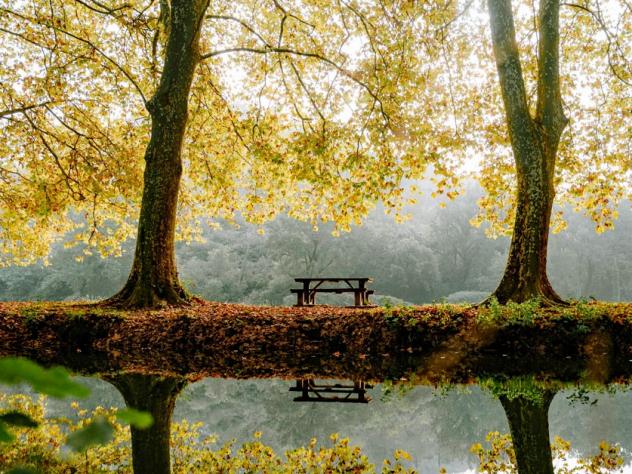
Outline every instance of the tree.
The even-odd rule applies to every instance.
[[[177,397],[186,384],[186,379],[177,377],[162,377],[154,375],[134,374],[122,374],[113,375],[103,378],[116,387],[123,397],[127,406],[134,409],[145,411],[151,414],[153,418],[153,424],[148,428],[131,427],[133,470],[135,474],[169,474],[171,470],[170,442],[171,436],[171,420]]]
[[[516,458],[517,469],[520,474],[554,474],[548,420],[548,413],[550,405],[555,395],[554,391],[542,390],[541,397],[535,400],[526,396],[519,395],[515,396],[500,395],[499,399],[504,409],[508,420]]]
[[[486,192],[476,225],[487,219],[491,236],[514,228],[506,273],[495,294],[501,302],[539,297],[545,302],[560,302],[545,273],[549,224],[561,229],[561,216],[552,213],[554,198],[586,211],[602,231],[612,226],[618,203],[629,195],[628,177],[630,137],[629,113],[630,45],[625,41],[632,17],[628,3],[562,5],[542,0],[538,16],[526,3],[488,2],[500,88],[489,57],[487,20],[472,2],[381,2],[327,1],[213,2],[213,6],[174,2],[108,4],[92,0],[56,1],[1,6],[0,32],[6,40],[2,78],[4,109],[0,114],[4,133],[2,178],[8,185],[2,199],[3,225],[1,237],[4,253],[20,263],[47,254],[49,242],[81,224],[65,217],[70,209],[83,213],[87,224],[77,239],[106,253],[119,252],[119,243],[133,232],[133,216],[141,206],[135,261],[126,287],[110,301],[123,305],[138,306],[182,302],[188,298],[178,281],[172,239],[199,239],[202,221],[233,220],[238,212],[257,225],[284,213],[314,225],[334,221],[337,233],[359,223],[379,200],[400,219],[408,199],[403,186],[404,178],[418,179],[431,165],[438,194],[454,197],[474,155],[478,177]],[[141,155],[146,146],[144,179]]]
[[[502,302],[513,300],[521,301],[538,296],[552,302],[561,302],[560,298],[550,285],[546,270],[548,238],[554,195],[554,179],[556,155],[562,133],[568,121],[564,113],[560,88],[559,59],[559,0],[541,0],[539,15],[539,37],[536,115],[532,117],[527,104],[527,98],[515,36],[511,0],[490,0],[488,4],[494,49],[511,144],[515,160],[518,186],[515,222],[506,270],[495,295]]]
[[[151,137],[145,153],[144,185],[133,266],[127,284],[109,301],[137,306],[156,306],[162,302],[177,303],[186,300],[186,294],[178,279],[175,258],[175,236],[177,203],[182,172],[182,146],[187,123],[189,95],[196,67],[200,59],[199,42],[201,26],[209,4],[209,0],[171,0],[169,10],[165,5],[161,13],[169,19],[163,68],[159,84],[153,96],[146,105],[151,117]]]
[[[513,2],[509,1],[487,1],[488,18],[471,2],[462,2],[446,28],[441,31],[444,60],[448,73],[446,84],[454,112],[454,131],[466,143],[448,159],[470,166],[486,193],[479,203],[481,212],[472,222],[477,225],[487,222],[490,237],[511,233],[512,239],[503,278],[493,294],[501,303],[539,298],[544,304],[563,302],[549,283],[547,272],[547,246],[550,226],[557,232],[565,227],[561,208],[553,213],[554,202],[586,213],[595,222],[598,233],[612,228],[619,203],[630,196],[629,178],[630,162],[626,157],[631,145],[629,113],[631,70],[629,33],[632,29],[632,11],[626,2],[596,2],[562,3],[558,1]]]
[[[561,2],[557,0],[540,0],[538,16],[532,20],[537,26],[537,69],[535,81],[536,95],[534,112],[530,109],[528,92],[525,84],[514,22],[511,0],[488,0],[493,47],[511,147],[515,162],[517,192],[512,238],[506,268],[502,279],[494,295],[502,304],[510,300],[521,302],[536,297],[547,303],[562,303],[561,299],[553,289],[547,277],[547,255],[549,230],[555,194],[556,170],[560,140],[569,120],[565,113],[561,89],[560,58],[560,12]],[[613,213],[607,205],[609,199],[603,198],[605,209],[594,217],[607,220],[607,227],[611,225],[610,217]],[[566,5],[588,11],[599,20],[601,12],[594,13],[588,6]],[[610,66],[618,79],[627,82],[623,77],[617,75],[617,69],[610,61]],[[613,46],[612,39],[608,36],[608,52]],[[627,164],[623,163],[618,165],[626,169]],[[600,26],[605,27],[602,19]]]
[[[260,224],[282,212],[313,223],[333,221],[341,231],[360,221],[379,199],[399,215],[404,202],[402,178],[421,176],[428,163],[425,146],[415,139],[425,128],[418,119],[427,105],[410,93],[422,78],[411,73],[417,63],[407,38],[444,21],[442,16],[419,23],[419,14],[398,4],[357,6],[352,2],[239,3],[215,1],[210,12],[206,2],[130,2],[118,5],[78,0],[71,2],[43,2],[2,7],[2,33],[10,40],[9,59],[19,65],[23,74],[4,71],[18,86],[5,91],[7,134],[18,147],[2,150],[11,165],[4,175],[17,191],[3,202],[10,215],[23,208],[5,230],[6,252],[21,262],[47,253],[47,244],[56,233],[77,227],[63,217],[70,208],[85,212],[92,224],[79,239],[106,252],[117,251],[115,243],[130,234],[129,212],[139,203],[142,133],[148,134],[135,258],[127,285],[109,301],[126,307],[181,303],[188,298],[178,279],[173,249],[176,233],[188,240],[198,237],[202,215],[233,220],[238,210],[251,222]],[[32,223],[51,181],[67,191],[51,200]],[[118,109],[96,113],[94,104],[117,104]],[[44,71],[42,81],[27,77],[32,69]],[[25,227],[32,235],[20,240],[17,227]],[[105,156],[97,165],[90,159],[95,151]],[[113,158],[123,166],[119,174],[112,169]],[[37,161],[51,166],[43,172],[35,169]],[[31,143],[34,129],[41,143]],[[110,129],[110,116],[120,122]],[[423,82],[438,80],[430,74]],[[30,200],[23,205],[25,189]],[[95,143],[95,136],[103,138],[104,143]]]

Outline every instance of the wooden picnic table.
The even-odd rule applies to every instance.
[[[353,385],[337,383],[329,384],[318,383],[313,379],[297,379],[294,387],[290,387],[289,391],[294,392],[301,392],[300,396],[293,398],[297,402],[329,402],[352,403],[370,403],[371,397],[366,395],[367,389],[374,388],[370,385],[363,381],[353,381]]]
[[[370,307],[369,296],[375,292],[366,288],[367,284],[373,281],[371,278],[365,277],[307,277],[303,278],[295,278],[295,282],[303,284],[301,289],[291,289],[291,292],[297,294],[297,302],[296,306],[311,306],[315,305],[315,297],[316,293],[334,293],[339,294],[347,292],[354,292],[354,307]],[[326,283],[342,283],[347,286],[332,288],[326,288],[322,286]]]

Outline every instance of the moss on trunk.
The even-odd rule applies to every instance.
[[[548,280],[547,265],[548,238],[554,195],[553,172],[555,157],[546,157],[537,138],[538,133],[534,131],[529,156],[521,160],[522,165],[517,166],[518,184],[516,214],[508,258],[503,277],[494,295],[502,305],[509,301],[522,302],[539,297],[543,304],[559,304],[564,302],[555,291]],[[516,155],[521,154],[520,150],[513,150]]]

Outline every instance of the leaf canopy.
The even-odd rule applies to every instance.
[[[455,197],[463,177],[476,176],[486,193],[473,224],[489,223],[489,235],[507,232],[513,219],[514,167],[506,132],[484,5],[477,0],[414,2],[405,1],[297,0],[258,2],[213,1],[202,26],[201,57],[190,98],[187,136],[183,151],[185,175],[179,202],[179,237],[188,241],[200,237],[202,224],[235,219],[238,213],[257,225],[284,213],[310,223],[334,222],[340,232],[359,224],[380,200],[398,221],[405,218],[404,206],[414,202],[404,185],[432,173],[437,195]],[[142,187],[143,155],[151,124],[144,104],[151,98],[161,73],[162,55],[168,32],[169,2],[56,0],[21,2],[0,0],[0,136],[0,219],[0,260],[4,263],[26,263],[48,254],[50,243],[72,230],[77,241],[104,254],[119,254],[121,242],[132,235]],[[632,11],[624,0],[586,1],[562,6],[562,94],[571,123],[561,140],[557,170],[557,202],[570,204],[594,220],[599,232],[612,227],[620,201],[631,198],[632,76]],[[532,0],[513,2],[527,89],[534,92],[537,63],[537,18]],[[565,227],[560,213],[553,224],[556,231]]]

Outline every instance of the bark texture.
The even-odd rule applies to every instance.
[[[134,261],[127,283],[121,291],[106,303],[127,307],[154,307],[169,304],[182,304],[189,298],[179,281],[176,265],[174,244],[178,196],[182,170],[181,150],[187,123],[189,93],[200,55],[198,50],[200,29],[209,0],[172,0],[169,18],[169,34],[166,46],[163,70],[159,86],[147,106],[152,121],[151,136],[145,155],[144,184]]]
[[[554,474],[549,432],[548,417],[549,408],[555,394],[551,391],[544,391],[542,401],[534,401],[523,397],[509,398],[505,396],[499,397],[506,414],[509,423],[516,460],[518,474]]]
[[[541,0],[539,11],[538,89],[535,114],[530,113],[520,61],[510,0],[488,0],[493,44],[510,140],[515,161],[517,180],[516,214],[509,254],[504,275],[494,295],[503,304],[509,301],[521,302],[538,297],[545,304],[564,303],[549,283],[547,272],[547,254],[549,229],[555,192],[554,176],[557,151],[561,135],[567,122],[563,112],[559,81],[559,0]]]
[[[171,419],[177,396],[185,385],[184,379],[173,377],[161,377],[153,375],[131,374],[124,374],[105,377],[103,378],[115,386],[123,396],[128,407],[148,412],[153,416],[154,422],[152,426],[144,430],[131,427],[133,473],[138,474],[170,474],[171,470],[170,455],[170,431]]]

